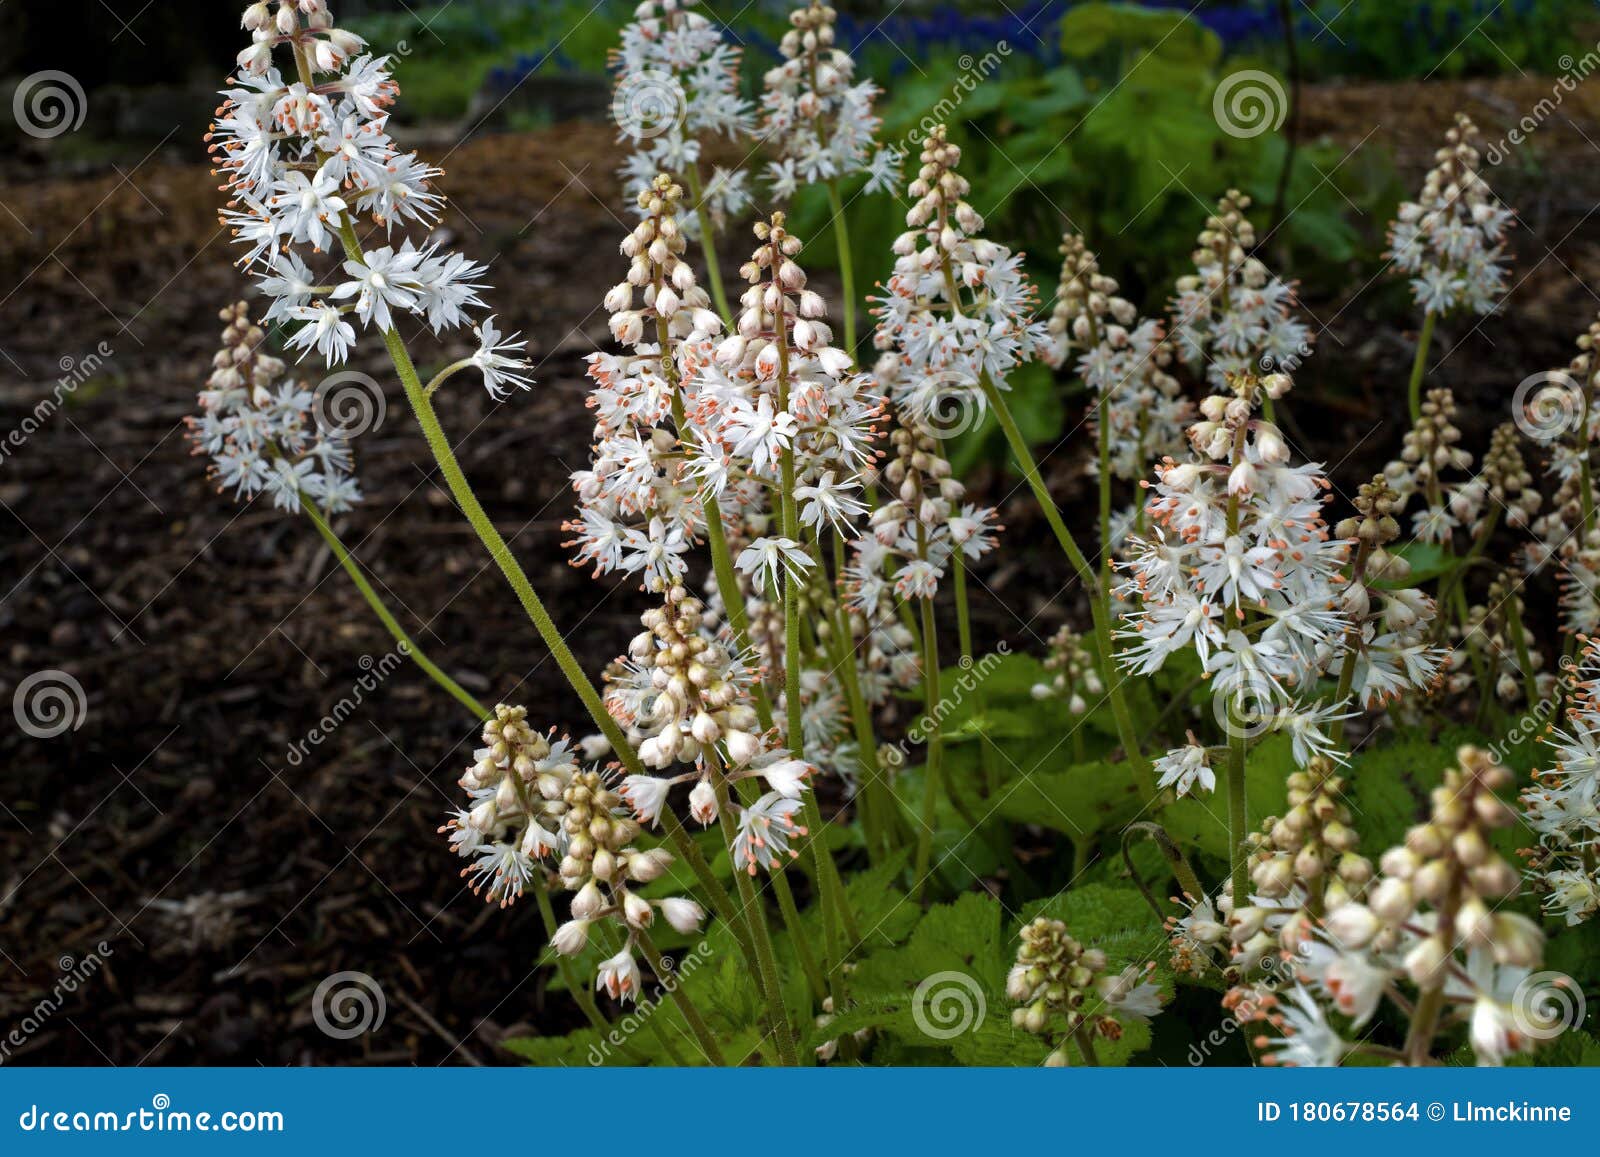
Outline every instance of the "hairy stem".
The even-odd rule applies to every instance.
[[[1090,595],[1097,644],[1110,675],[1114,675],[1112,668],[1113,645],[1109,610],[1095,571],[1074,540],[1044,482],[1031,452],[1011,412],[1003,394],[985,374],[983,388],[1006,437],[1011,450],[1067,559]],[[1120,740],[1131,768],[1134,781],[1144,801],[1154,802],[1156,791],[1152,769],[1141,748],[1133,718],[1122,693],[1120,680],[1107,678],[1107,692]]]
[[[302,492],[300,496],[301,507],[365,600],[398,644],[401,653],[412,659],[424,672],[480,721],[489,717],[492,713],[431,660],[409,636],[389,610],[342,541],[323,516],[312,499]]]

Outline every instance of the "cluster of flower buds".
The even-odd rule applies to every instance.
[[[1050,343],[1042,358],[1055,369],[1063,368],[1076,353],[1075,368],[1097,397],[1091,413],[1094,423],[1106,422],[1111,470],[1116,477],[1132,481],[1141,478],[1151,460],[1182,451],[1184,430],[1193,418],[1192,406],[1169,371],[1173,356],[1160,319],[1141,319],[1133,303],[1118,295],[1118,282],[1100,272],[1098,261],[1081,236],[1068,232],[1060,248],[1063,260],[1056,302],[1047,326]]]
[[[1369,1019],[1393,984],[1405,980],[1420,990],[1419,1010],[1437,1002],[1462,1007],[1470,1026],[1469,1039],[1480,1064],[1499,1064],[1510,1054],[1525,1051],[1560,1032],[1529,986],[1530,975],[1542,965],[1544,936],[1536,922],[1504,906],[1519,888],[1519,873],[1493,848],[1493,837],[1516,822],[1516,812],[1495,793],[1509,785],[1511,774],[1485,750],[1464,746],[1431,795],[1431,817],[1407,831],[1404,843],[1385,852],[1380,861],[1381,875],[1364,900],[1330,909],[1325,921],[1326,942],[1307,956],[1303,976],[1316,994],[1328,998],[1358,1026]],[[1420,1064],[1427,1057],[1415,1051],[1408,1059]]]
[[[558,870],[562,887],[574,893],[570,908],[572,918],[557,929],[551,944],[564,955],[578,955],[587,945],[591,926],[599,920],[615,920],[626,932],[624,947],[599,965],[596,986],[618,1001],[638,1000],[641,973],[633,957],[634,939],[653,924],[657,909],[674,930],[686,934],[698,931],[706,914],[695,901],[680,896],[647,901],[629,886],[658,880],[674,859],[665,849],[639,850],[632,845],[641,830],[599,771],[576,772],[561,795],[565,810],[562,821],[567,846]]]
[[[1290,449],[1277,427],[1255,413],[1263,397],[1280,397],[1291,384],[1285,374],[1231,379],[1232,394],[1207,396],[1200,405],[1201,419],[1187,431],[1194,451],[1184,462],[1168,458],[1158,469],[1147,509],[1155,534],[1130,540],[1129,558],[1118,566],[1132,575],[1118,592],[1139,607],[1118,637],[1136,641],[1118,660],[1141,676],[1155,672],[1179,649],[1194,648],[1232,725],[1254,736],[1276,726],[1292,726],[1307,754],[1327,749],[1319,727],[1336,717],[1338,707],[1302,706],[1295,694],[1311,689],[1340,653],[1349,625],[1340,597],[1351,542],[1331,537],[1320,513],[1327,486],[1319,464],[1290,465]],[[1247,632],[1249,614],[1260,621]]]
[[[705,826],[717,820],[724,805],[713,777],[760,780],[768,790],[748,807],[732,803],[738,814],[738,834],[731,849],[736,867],[754,873],[757,866],[769,869],[780,855],[793,854],[788,839],[805,831],[793,821],[815,765],[792,757],[786,749],[770,747],[760,732],[750,696],[751,674],[724,645],[705,636],[705,606],[678,585],[667,590],[665,607],[646,610],[641,620],[645,628],[631,643],[629,657],[608,680],[607,709],[628,728],[643,763],[660,771],[681,763],[693,769],[677,776],[629,775],[622,781],[618,792],[642,823],[657,824],[672,786],[693,780],[688,802],[691,816]]]
[[[867,193],[895,189],[900,182],[899,157],[893,150],[877,148],[874,137],[882,122],[872,109],[880,90],[870,79],[853,84],[855,61],[835,43],[836,10],[815,0],[790,12],[790,27],[778,45],[783,62],[766,72],[761,132],[764,139],[775,145],[780,157],[768,166],[774,195],[782,201],[792,197],[802,184],[814,184],[867,172]]]
[[[1600,820],[1600,703],[1595,695],[1600,683],[1600,642],[1586,640],[1576,663],[1565,678],[1568,706],[1563,728],[1552,729],[1545,741],[1555,754],[1554,767],[1533,773],[1534,783],[1521,794],[1525,819],[1539,838],[1537,846],[1523,851],[1529,862],[1529,880],[1542,896],[1545,909],[1563,918],[1569,926],[1584,923],[1600,911]]]
[[[897,560],[891,549],[869,534],[851,543],[850,560],[840,585],[855,645],[859,679],[864,699],[875,707],[890,703],[896,690],[910,690],[921,681],[922,657],[916,636],[898,617],[894,582],[891,576]]]
[[[873,538],[886,550],[886,562],[896,595],[905,600],[933,598],[954,550],[973,561],[994,548],[997,526],[994,510],[962,503],[966,488],[953,474],[949,461],[941,455],[939,438],[913,424],[897,426],[891,434],[891,455],[880,471],[880,481],[895,495],[873,510],[870,521]],[[878,592],[859,582],[855,588],[856,607],[865,610],[868,596],[875,604]]]
[[[791,455],[799,522],[819,534],[827,527],[849,537],[851,523],[867,509],[858,496],[864,470],[871,462],[882,405],[866,375],[852,373],[850,355],[833,346],[823,298],[807,287],[807,276],[796,260],[803,242],[787,230],[784,213],[754,225],[759,244],[741,270],[749,286],[742,295],[736,331],[717,346],[713,363],[703,368],[690,418],[702,432],[690,465],[708,492],[719,494],[732,477],[748,477],[778,483],[784,479],[783,462]],[[803,575],[816,564],[802,544],[787,537],[759,537],[739,554],[736,565],[748,576],[759,577],[758,590],[775,590],[783,573]]]
[[[1525,608],[1520,592],[1526,580],[1522,575],[1506,570],[1493,579],[1485,591],[1484,602],[1468,608],[1465,625],[1457,630],[1464,642],[1485,656],[1494,680],[1494,693],[1506,704],[1516,703],[1526,695],[1530,678],[1537,694],[1529,706],[1535,706],[1555,692],[1556,677],[1544,670],[1545,658],[1538,648],[1527,644],[1530,631],[1524,620]],[[1457,648],[1457,676],[1452,678],[1452,686],[1469,679],[1470,673],[1462,649]],[[1517,644],[1520,635],[1527,650]]]
[[[1479,481],[1486,487],[1490,503],[1487,509],[1503,511],[1507,525],[1519,529],[1525,528],[1542,505],[1542,496],[1522,454],[1518,430],[1513,422],[1498,424],[1492,434],[1490,447],[1483,460],[1483,466]],[[1471,528],[1476,532],[1480,527],[1476,525]]]
[[[1298,956],[1312,939],[1321,914],[1361,899],[1373,875],[1372,863],[1355,851],[1360,840],[1342,796],[1346,784],[1332,759],[1316,755],[1288,778],[1288,809],[1282,817],[1271,816],[1246,841],[1252,887],[1251,904],[1232,913],[1228,924],[1236,962],[1243,971],[1250,972],[1268,953],[1280,951]]]
[[[429,241],[420,249],[409,239],[363,252],[352,225],[363,214],[388,232],[398,223],[433,224],[444,201],[430,186],[441,171],[398,149],[386,132],[389,110],[398,92],[384,56],[356,55],[364,45],[354,34],[335,28],[324,0],[279,0],[275,14],[264,0],[248,7],[243,21],[255,43],[238,58],[243,77],[228,91],[206,138],[231,200],[221,219],[248,249],[240,263],[257,274],[260,289],[272,299],[267,321],[301,322],[288,344],[321,353],[330,365],[345,360],[356,339],[350,316],[382,332],[394,328],[396,312],[416,314],[436,333],[466,324],[469,309],[483,305],[478,293],[484,268]],[[490,393],[496,396],[508,385],[527,386],[521,341],[503,338],[491,318],[475,328],[480,348],[460,365],[480,368]],[[309,247],[316,261],[330,248],[342,248],[346,258],[340,267],[314,273],[295,246]],[[292,56],[298,78],[287,82],[273,65],[274,51],[282,46]]]
[[[739,94],[739,50],[726,43],[721,27],[699,11],[699,0],[642,0],[634,12],[635,19],[622,28],[620,46],[612,54],[611,65],[617,80],[612,109],[621,140],[633,150],[619,172],[629,197],[648,189],[658,174],[666,171],[693,187],[700,179],[700,159],[708,143],[722,135],[733,141],[749,135],[754,126],[754,108]],[[751,202],[745,172],[715,166],[704,187],[702,206],[718,227],[728,215],[740,213]],[[691,213],[682,224],[690,238],[699,236],[700,216]]]
[[[1452,953],[1461,948],[1489,950],[1497,963],[1530,966],[1538,962],[1543,938],[1534,922],[1500,907],[1518,889],[1518,872],[1491,846],[1494,833],[1515,824],[1516,814],[1496,793],[1510,784],[1510,773],[1486,751],[1466,746],[1456,752],[1459,765],[1446,771],[1442,784],[1431,792],[1432,817],[1408,830],[1404,843],[1386,852],[1380,860],[1382,875],[1366,903],[1352,903],[1329,911],[1328,927],[1342,946],[1400,953],[1412,984],[1425,988],[1443,982]]]
[[[351,224],[364,213],[385,230],[406,222],[434,223],[444,199],[430,188],[439,171],[411,154],[402,155],[385,131],[397,89],[383,56],[354,56],[363,46],[359,36],[334,28],[323,0],[278,0],[277,17],[263,1],[244,11],[255,44],[239,56],[245,77],[227,91],[206,139],[231,199],[221,219],[248,248],[241,263],[258,274],[260,288],[273,300],[266,320],[301,323],[289,344],[318,351],[332,365],[345,359],[356,338],[349,314],[375,330],[391,330],[396,311],[419,315],[436,334],[467,322],[467,310],[484,303],[477,297],[484,268],[431,242],[419,248],[411,240],[362,252]],[[502,340],[492,318],[477,327],[478,351],[462,365],[478,365],[492,395],[508,384],[527,385],[521,342]],[[308,246],[314,255],[339,245],[347,256],[341,267],[315,275],[294,246]],[[277,46],[288,47],[300,78],[287,83],[271,63]]]
[[[363,497],[351,472],[352,458],[347,429],[327,422],[320,399],[303,384],[283,377],[287,366],[262,350],[266,333],[250,322],[247,305],[241,301],[221,310],[222,341],[204,390],[199,395],[200,414],[188,419],[189,437],[196,453],[211,456],[211,473],[221,490],[232,490],[237,498],[248,500],[265,491],[278,509],[298,513],[304,495],[332,514],[347,511]]]
[[[1354,504],[1357,513],[1339,522],[1334,531],[1337,538],[1356,541],[1357,549],[1348,584],[1343,588],[1343,607],[1354,627],[1346,642],[1358,651],[1352,689],[1356,701],[1368,708],[1396,699],[1409,689],[1427,688],[1437,681],[1446,653],[1430,642],[1436,611],[1435,602],[1417,587],[1402,585],[1412,569],[1404,557],[1387,549],[1401,534],[1396,517],[1404,503],[1385,475],[1377,475],[1359,488]]]
[[[1230,941],[1227,921],[1232,908],[1228,886],[1219,890],[1215,900],[1206,895],[1194,896],[1187,893],[1172,900],[1184,910],[1182,916],[1169,916],[1165,922],[1171,953],[1170,964],[1177,975],[1200,976],[1226,962]]]
[[[1447,473],[1470,471],[1474,458],[1460,443],[1463,434],[1455,424],[1457,410],[1452,391],[1446,388],[1430,388],[1421,404],[1421,415],[1404,437],[1401,457],[1388,463],[1384,472],[1393,490],[1399,495],[1403,508],[1415,494],[1421,497],[1424,505],[1412,515],[1413,534],[1423,542],[1448,543],[1457,528],[1478,521],[1487,491],[1476,479],[1450,480]]]
[[[1558,492],[1546,513],[1532,521],[1531,528],[1536,540],[1525,549],[1527,569],[1538,570],[1553,559],[1561,561],[1558,573],[1562,588],[1563,628],[1584,635],[1600,629],[1600,531],[1597,527],[1589,460],[1594,442],[1600,438],[1600,405],[1595,395],[1600,375],[1594,352],[1600,341],[1600,321],[1593,322],[1577,340],[1577,352],[1566,368],[1543,375],[1545,381],[1524,401],[1525,409],[1517,424],[1547,451],[1547,472],[1558,480]]]
[[[640,618],[644,629],[629,645],[630,668],[637,673],[631,684],[621,679],[611,681],[606,698],[612,715],[625,724],[645,766],[663,770],[679,762],[696,763],[704,745],[723,743],[733,763],[743,767],[762,750],[756,713],[749,703],[752,674],[728,647],[706,636],[704,605],[678,584],[668,588],[665,606],[648,608]],[[639,810],[642,818],[653,823],[659,813],[659,798]],[[715,817],[715,801],[708,801],[710,819]]]
[[[1412,277],[1413,299],[1430,315],[1444,315],[1463,308],[1480,315],[1492,311],[1505,289],[1505,236],[1514,214],[1500,203],[1478,172],[1480,156],[1473,143],[1479,132],[1468,116],[1457,114],[1456,124],[1447,134],[1445,146],[1436,152],[1436,166],[1427,173],[1418,200],[1402,203],[1389,232],[1390,255],[1397,270]]]
[[[590,467],[573,473],[573,485],[580,498],[580,515],[565,525],[573,534],[574,565],[593,564],[596,575],[618,570],[641,575],[645,588],[658,593],[687,574],[686,552],[706,528],[706,512],[686,449],[698,435],[685,416],[702,369],[712,361],[713,340],[723,327],[683,255],[686,243],[678,220],[683,191],[671,177],[660,175],[637,197],[642,217],[620,246],[629,263],[628,275],[605,296],[612,333],[627,353],[593,353],[586,359],[596,426]],[[756,484],[741,480],[724,487],[724,518],[738,517],[765,501]],[[665,329],[667,349],[658,340]]]
[[[580,770],[577,757],[565,737],[553,742],[528,727],[525,708],[500,704],[482,729],[482,746],[459,783],[469,794],[469,806],[455,811],[439,832],[450,832],[450,844],[461,857],[475,861],[461,873],[472,878],[475,892],[487,885],[487,899],[506,907],[520,897],[539,869],[536,861],[567,846],[560,822],[567,809],[563,793]]]
[[[1203,364],[1208,381],[1216,388],[1224,387],[1232,376],[1275,371],[1293,373],[1311,352],[1312,333],[1293,313],[1297,300],[1294,286],[1273,275],[1251,252],[1256,243],[1255,230],[1245,214],[1252,200],[1235,189],[1224,194],[1201,233],[1193,257],[1197,272],[1179,279],[1171,306],[1171,335],[1184,361],[1196,367]]]
[[[1034,684],[1030,691],[1034,699],[1064,698],[1073,714],[1080,714],[1089,709],[1084,695],[1097,697],[1103,694],[1104,688],[1093,654],[1085,644],[1084,637],[1065,624],[1049,640],[1049,652],[1042,664],[1051,674],[1049,681]]]
[[[1070,935],[1062,920],[1038,917],[1022,928],[1016,961],[1007,976],[1006,995],[1021,1006],[1012,1011],[1013,1026],[1037,1035],[1062,1038],[1046,1065],[1067,1065],[1066,1041],[1081,1032],[1115,1041],[1123,1034],[1123,1020],[1146,1021],[1161,1011],[1159,986],[1143,979],[1150,967],[1131,966],[1119,972],[1107,972],[1108,962],[1104,951],[1086,948]]]
[[[901,414],[928,424],[962,428],[987,405],[981,387],[985,379],[1001,390],[1011,369],[1043,353],[1049,341],[1045,323],[1033,321],[1038,292],[1024,274],[1022,256],[980,236],[984,221],[965,198],[971,186],[957,170],[961,149],[948,140],[945,125],[931,129],[923,147],[919,172],[907,190],[913,204],[906,217],[908,229],[894,242],[895,269],[873,311],[878,320],[873,343],[881,353],[873,371]]]

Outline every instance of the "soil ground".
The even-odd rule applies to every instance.
[[[436,830],[475,742],[454,704],[409,666],[393,673],[297,765],[287,757],[391,644],[305,522],[216,495],[184,440],[184,421],[216,344],[216,309],[242,294],[208,172],[155,155],[78,172],[0,163],[0,428],[17,430],[40,398],[105,344],[104,364],[0,466],[0,692],[42,668],[67,670],[88,696],[82,727],[52,740],[0,735],[0,1030],[22,1021],[76,961],[106,941],[105,967],[11,1051],[21,1063],[499,1063],[506,1033],[560,1030],[574,1021],[565,995],[546,996],[533,960],[543,938],[531,904],[502,913],[467,893]],[[590,671],[623,649],[641,604],[629,588],[602,586],[567,565],[560,526],[571,510],[567,473],[586,459],[590,432],[580,358],[608,338],[600,298],[619,272],[616,157],[606,131],[587,125],[476,139],[449,151],[447,228],[474,258],[492,257],[493,308],[532,338],[539,387],[497,407],[474,387],[450,392],[440,410],[471,479]],[[387,384],[387,418],[357,446],[367,500],[340,528],[424,646],[481,698],[525,703],[541,723],[584,733],[578,707],[437,477],[396,385],[377,356],[354,363]],[[1503,318],[1443,327],[1437,371],[1479,413],[1466,444],[1480,450],[1522,377],[1566,363],[1572,339],[1596,313],[1599,280],[1600,110],[1580,92],[1492,182],[1521,213],[1514,288]],[[1319,345],[1293,401],[1296,428],[1347,494],[1399,446],[1412,342],[1405,317],[1387,316],[1370,268],[1343,287],[1304,286]],[[1547,79],[1453,84],[1328,86],[1307,93],[1305,131],[1359,147],[1390,147],[1408,184],[1416,182],[1455,109],[1466,108],[1495,137],[1551,90]],[[1036,650],[1077,604],[1058,559],[1041,545],[1042,521],[1002,473],[983,467],[974,488],[1003,507],[1008,539],[976,608],[978,638]],[[377,976],[389,1000],[385,1030],[345,1043],[312,1025],[311,992],[324,977],[347,968]],[[1081,434],[1048,456],[1058,497],[1070,504],[1080,483]],[[466,351],[449,345],[428,358],[437,365]]]

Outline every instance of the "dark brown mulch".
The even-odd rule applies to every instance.
[[[474,742],[456,707],[409,667],[392,674],[298,763],[288,756],[391,644],[305,524],[214,494],[184,442],[182,423],[215,344],[215,310],[242,291],[214,217],[216,194],[204,169],[154,160],[75,176],[12,171],[0,202],[0,425],[15,430],[58,378],[106,344],[105,364],[0,465],[1,692],[41,669],[64,669],[84,687],[88,709],[80,729],[46,741],[8,730],[0,740],[0,1032],[20,1023],[60,979],[63,962],[108,943],[106,966],[10,1052],[25,1063],[496,1063],[505,1033],[572,1025],[571,1001],[542,991],[537,913],[528,905],[500,913],[465,892],[435,830]],[[532,338],[540,386],[500,408],[474,388],[451,393],[440,408],[470,476],[590,671],[621,650],[640,603],[567,567],[559,523],[571,510],[565,475],[585,457],[590,433],[579,358],[606,337],[599,298],[620,269],[613,150],[602,129],[586,126],[471,141],[448,158],[449,228],[473,256],[493,255],[494,307]],[[523,702],[541,722],[582,733],[580,711],[435,474],[397,386],[388,383],[386,422],[359,444],[366,503],[340,527],[425,647],[482,698]],[[1563,164],[1560,188],[1519,176],[1525,222],[1510,323],[1446,327],[1444,374],[1500,421],[1511,389],[1526,373],[1558,364],[1597,303],[1580,285],[1600,272],[1590,212],[1600,189],[1592,153],[1567,125],[1551,124],[1546,155]],[[1311,449],[1329,457],[1346,492],[1398,445],[1410,343],[1378,287],[1341,298],[1308,286],[1308,308],[1329,329],[1304,379],[1339,382],[1339,391],[1304,389],[1294,413]],[[986,466],[976,488],[1006,502],[1009,548],[984,581],[999,597],[979,600],[979,637],[1037,649],[1074,601],[1035,514]],[[1487,123],[1509,119],[1534,90],[1408,89],[1351,88],[1313,93],[1307,126],[1354,144],[1378,122],[1412,180],[1456,101],[1465,97]],[[326,975],[349,968],[376,976],[389,998],[385,1028],[351,1043],[329,1039],[310,1022],[311,992]],[[1075,439],[1050,461],[1063,496],[1080,486]],[[356,365],[389,383],[382,361],[367,356]]]

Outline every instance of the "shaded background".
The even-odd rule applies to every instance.
[[[530,906],[500,913],[466,893],[437,829],[475,740],[453,704],[407,667],[366,695],[356,686],[391,643],[304,522],[215,495],[183,434],[217,339],[216,308],[242,295],[198,138],[240,38],[235,0],[8,0],[0,15],[0,432],[22,430],[65,375],[76,384],[0,463],[0,694],[45,669],[67,672],[86,696],[79,727],[47,740],[0,729],[0,1034],[29,1017],[74,962],[107,943],[103,968],[11,1052],[20,1063],[500,1063],[503,1036],[570,1025],[570,1004],[532,964],[542,937]],[[1059,230],[1082,227],[1146,308],[1160,306],[1212,199],[1233,183],[1255,192],[1268,260],[1299,277],[1319,346],[1292,401],[1293,433],[1347,492],[1399,448],[1413,319],[1405,286],[1382,271],[1383,223],[1422,173],[1457,108],[1496,138],[1533,108],[1600,36],[1590,3],[1296,3],[1291,58],[1277,4],[1200,4],[1193,35],[1223,56],[1131,31],[1091,52],[1060,40],[1065,3],[842,3],[841,37],[885,87],[886,137],[897,140],[1002,39],[1013,51],[952,113],[991,235],[1029,250],[1049,308]],[[400,59],[402,142],[445,166],[447,242],[492,265],[492,307],[530,338],[540,386],[501,407],[465,388],[441,400],[442,417],[481,496],[591,672],[624,648],[640,600],[567,567],[560,523],[572,512],[566,474],[586,460],[590,430],[580,358],[608,341],[600,296],[617,279],[623,218],[603,61],[631,4],[454,2],[445,5],[339,4],[335,13]],[[366,502],[339,527],[415,636],[480,698],[526,703],[540,722],[584,733],[580,712],[434,472],[379,349],[354,360],[387,388],[386,420],[357,446]],[[1595,313],[1600,272],[1600,82],[1587,79],[1489,179],[1522,216],[1506,316],[1442,326],[1435,378],[1457,390],[1476,452],[1526,374],[1566,363],[1572,339]],[[1052,550],[1034,554],[1043,526],[982,431],[959,450],[979,496],[1003,503],[1007,536],[975,608],[979,638],[1033,651],[1081,607]],[[1036,374],[1020,385],[1057,494],[1069,511],[1081,483],[1082,401],[1067,385]],[[1208,105],[1218,77],[1240,67],[1265,67],[1301,98],[1280,130],[1245,142],[1220,133]],[[372,973],[389,998],[386,1026],[353,1042],[329,1039],[311,1023],[312,989],[343,968]],[[85,93],[81,126],[46,140],[21,132],[11,113],[17,85],[44,70],[67,71]],[[747,84],[767,66],[786,5],[710,3],[745,47]],[[858,267],[867,281],[888,272],[884,240],[900,207],[883,197],[859,204]],[[336,705],[358,696],[349,717],[297,762],[289,755]],[[826,293],[835,291],[827,236],[804,257]],[[437,365],[469,351],[422,341]],[[722,245],[725,258],[745,248],[742,222]],[[802,203],[799,233],[822,219]]]

